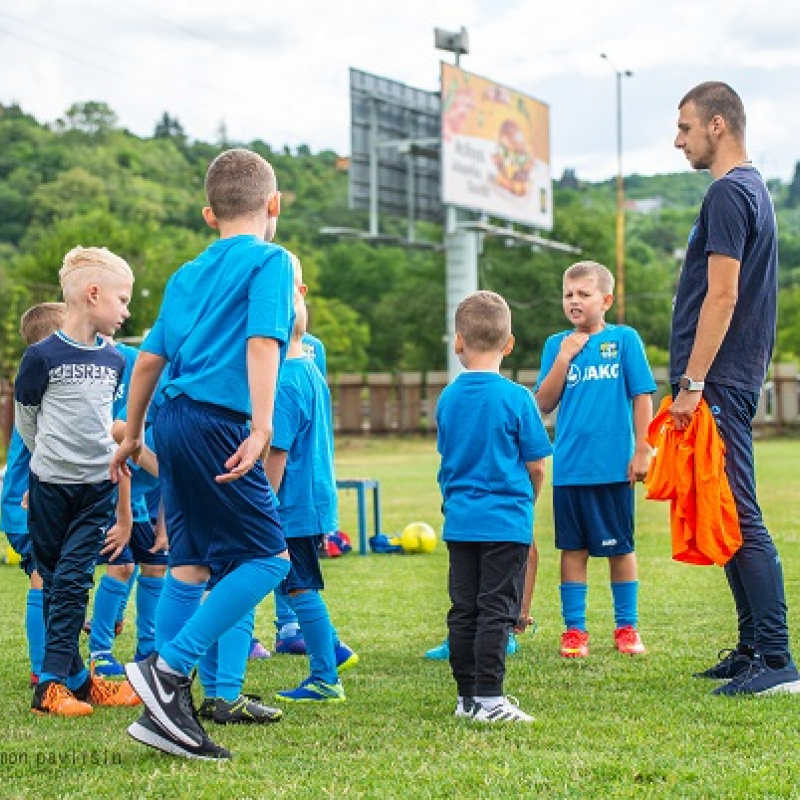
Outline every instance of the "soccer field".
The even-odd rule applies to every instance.
[[[0,681],[6,706],[0,718],[0,798],[283,798],[616,798],[620,797],[753,798],[800,797],[800,695],[743,699],[711,697],[712,684],[690,676],[715,661],[718,649],[735,644],[735,615],[722,570],[671,562],[667,506],[638,498],[637,541],[640,569],[641,631],[649,652],[639,659],[622,656],[612,648],[613,620],[606,562],[591,563],[589,591],[590,656],[585,662],[559,658],[560,620],[557,553],[553,546],[549,485],[537,508],[536,536],[540,547],[540,571],[532,608],[539,631],[521,637],[521,651],[508,660],[506,688],[536,720],[532,725],[485,726],[453,717],[455,691],[447,663],[427,661],[421,655],[445,636],[447,557],[441,542],[432,555],[357,555],[323,562],[329,608],[342,639],[358,652],[361,663],[343,676],[348,702],[328,707],[288,706],[283,721],[270,727],[209,727],[212,737],[235,753],[231,763],[203,763],[168,757],[130,741],[124,729],[139,713],[134,709],[97,709],[92,717],[72,720],[36,717],[29,710],[28,665],[22,624],[27,580],[18,568],[0,567]],[[343,440],[337,443],[338,478],[374,477],[381,481],[384,532],[395,533],[412,520],[424,520],[441,530],[434,441],[394,440]],[[782,553],[796,656],[800,656],[800,481],[797,476],[800,442],[777,440],[757,444],[760,495],[765,517]],[[251,662],[244,690],[270,698],[275,691],[295,686],[307,673],[305,660],[294,655]],[[358,545],[354,493],[340,493],[342,527]],[[269,649],[274,641],[270,599],[259,610],[257,631]],[[130,658],[134,645],[133,601],[117,649],[119,658]]]

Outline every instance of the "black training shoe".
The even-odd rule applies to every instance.
[[[202,760],[210,760],[231,759],[231,753],[226,749],[217,745],[204,733],[201,743],[197,746],[188,746],[170,736],[151,716],[146,710],[139,718],[128,727],[127,732],[134,740],[158,750],[173,755]]]
[[[202,748],[208,737],[198,720],[191,693],[192,680],[188,677],[160,670],[156,664],[159,655],[155,652],[144,661],[127,663],[125,669],[129,681],[149,712],[152,718],[170,739],[189,750]]]
[[[716,680],[731,680],[748,668],[752,660],[749,656],[735,649],[723,649],[718,653],[719,663],[702,672],[694,673],[694,677],[711,679]]]
[[[221,698],[217,698],[214,702],[212,717],[213,721],[218,724],[260,724],[276,722],[282,718],[283,714],[282,710],[263,705],[258,697],[240,694],[236,700],[228,702]]]
[[[731,681],[716,688],[712,693],[719,696],[756,695],[780,693],[800,693],[800,675],[794,663],[790,660],[785,666],[778,668],[770,668],[762,658],[758,656],[751,660],[747,668],[739,673]]]
[[[197,718],[205,720],[211,720],[213,716],[213,711],[216,700],[216,698],[206,697],[198,708],[197,711]]]

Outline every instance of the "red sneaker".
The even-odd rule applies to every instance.
[[[632,655],[644,654],[646,649],[642,642],[640,635],[634,626],[629,625],[617,628],[614,632],[614,639],[617,650],[623,654]]]
[[[588,656],[589,652],[589,633],[575,628],[570,628],[561,635],[561,646],[560,653],[562,657],[569,658],[584,658]]]

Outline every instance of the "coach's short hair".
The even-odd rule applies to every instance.
[[[223,152],[215,158],[208,168],[205,181],[205,189],[209,204],[217,220],[229,221],[241,218],[251,217],[263,209],[270,195],[276,191],[277,183],[273,168],[265,159],[256,153],[242,148],[234,148]]]
[[[563,280],[574,280],[590,276],[595,276],[600,291],[605,295],[613,295],[615,282],[613,275],[608,268],[598,262],[590,261],[581,261],[570,266],[564,273]]]
[[[738,138],[743,138],[745,132],[746,118],[743,102],[737,93],[727,83],[716,81],[710,81],[699,84],[689,91],[679,103],[679,109],[689,102],[694,104],[700,117],[704,124],[710,122],[713,117],[718,115],[723,118],[732,134]]]
[[[33,306],[24,312],[20,320],[20,333],[27,347],[46,338],[61,328],[65,322],[67,306],[64,302],[44,302]]]
[[[501,296],[493,292],[484,290],[475,292],[467,297],[458,305],[455,315],[455,331],[460,334],[466,347],[479,352],[502,351],[508,342],[511,335],[511,314],[508,304]]]

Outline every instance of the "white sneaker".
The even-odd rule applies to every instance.
[[[534,721],[533,717],[522,711],[519,707],[519,703],[516,698],[505,696],[500,703],[490,708],[488,708],[477,702],[473,703],[472,716],[474,720],[481,722],[493,723],[500,722],[521,722],[530,723]]]
[[[463,697],[459,696],[457,704],[455,709],[454,716],[464,718],[473,716],[473,711],[475,707],[475,704],[472,698]]]

